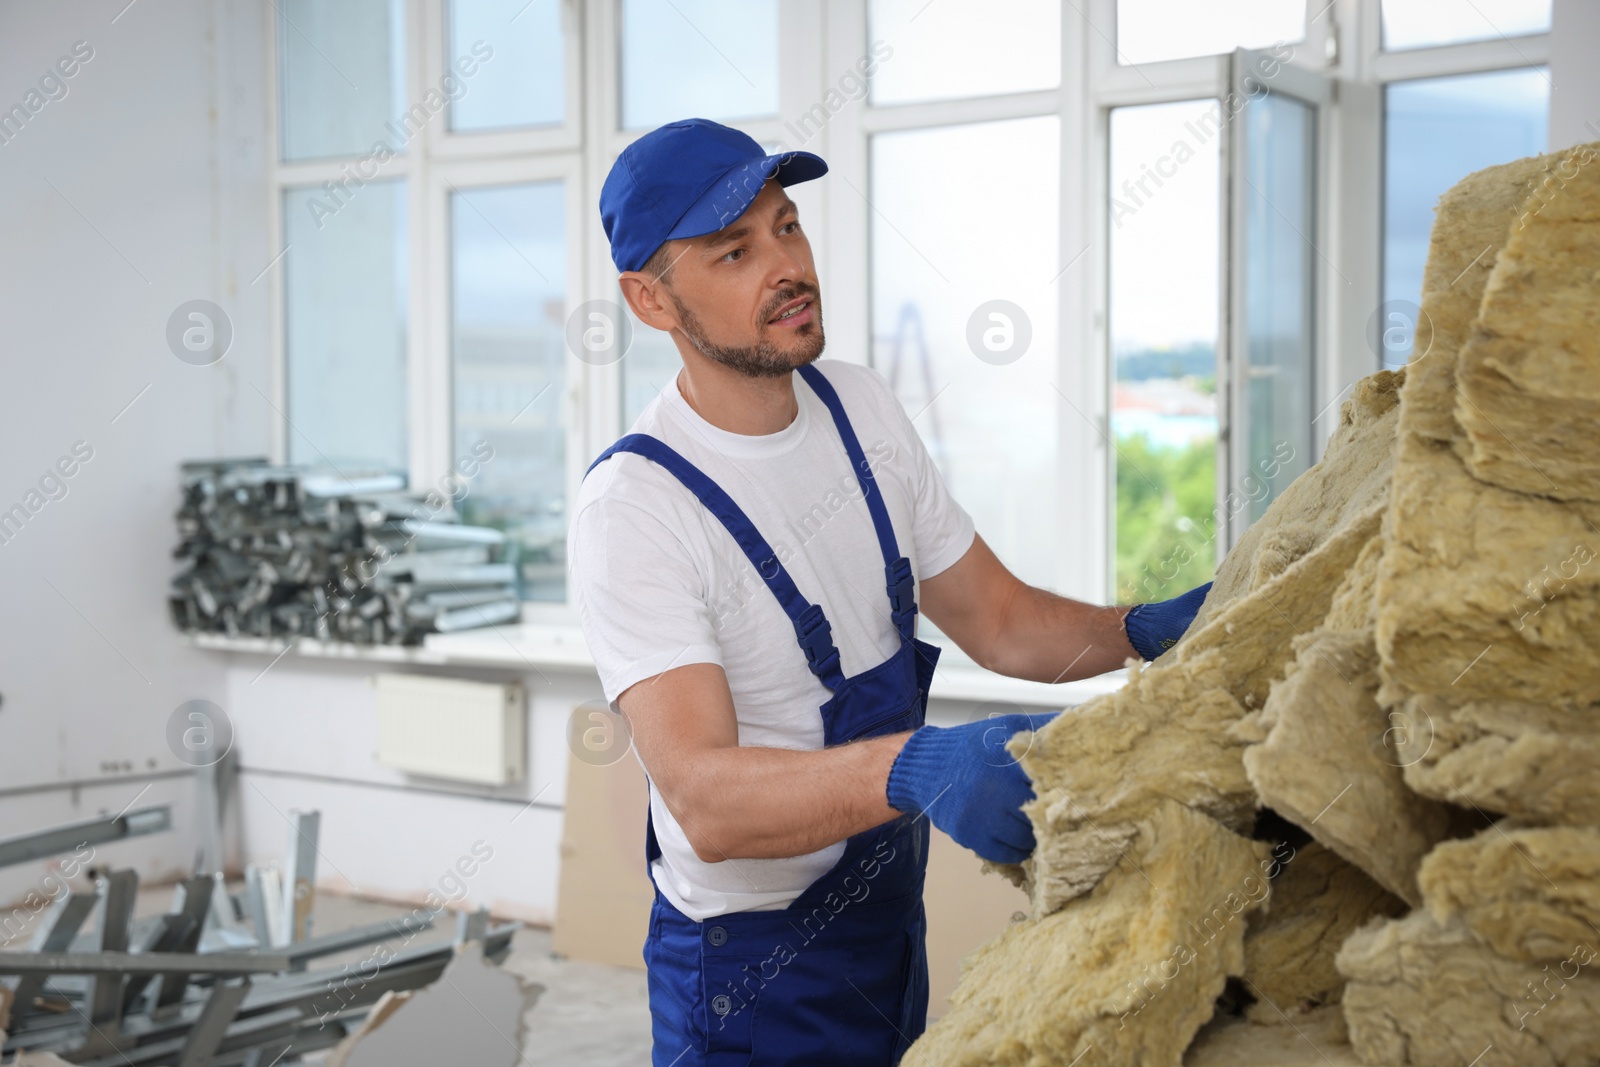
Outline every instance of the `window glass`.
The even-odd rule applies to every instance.
[[[1475,170],[1546,151],[1550,85],[1546,68],[1523,69],[1391,83],[1385,90],[1385,164],[1383,234],[1383,305],[1378,314],[1382,321],[1369,328],[1369,344],[1376,346],[1382,366],[1395,368],[1409,360],[1435,206],[1439,197],[1458,180]]]
[[[1060,0],[988,0],[981,4],[930,3],[926,0],[871,0],[869,7],[869,48],[857,70],[870,73],[872,104],[893,104],[1054,88],[1060,84]],[[841,80],[838,87],[846,94],[855,83]]]
[[[339,4],[311,0],[280,0],[276,2],[282,159],[289,161],[342,156],[366,156],[381,139],[392,153],[403,150],[405,137],[396,135],[387,125],[404,113],[404,0],[340,0]]]
[[[464,521],[505,530],[517,557],[524,598],[557,601],[565,599],[565,403],[566,206],[563,182],[536,183],[456,190],[451,197],[452,271],[451,322],[454,410],[454,461],[482,460],[466,494],[458,504]]]
[[[1219,291],[1219,107],[1214,99],[1115,108],[1110,118],[1110,337],[1113,359],[1111,422],[1115,478],[1114,553],[1111,596],[1120,603],[1166,599],[1211,578],[1222,528],[1215,515],[1217,435],[1216,351]]]
[[[1382,35],[1384,49],[1398,50],[1513,37],[1550,31],[1552,0],[1382,0]]]
[[[402,473],[407,472],[407,274],[405,184],[396,180],[367,182],[330,213],[328,196],[321,187],[291,187],[282,191],[286,252],[283,257],[288,454],[291,463],[330,464],[347,474],[357,469],[379,468]]]
[[[621,71],[622,122],[624,129],[646,129],[684,118],[699,117],[717,121],[775,115],[778,110],[778,0],[622,0]]]
[[[1244,265],[1243,350],[1238,357],[1238,373],[1243,375],[1241,405],[1246,423],[1234,446],[1240,450],[1230,502],[1245,500],[1246,522],[1255,522],[1290,481],[1310,467],[1313,379],[1315,351],[1314,318],[1315,286],[1319,261],[1310,238],[1316,233],[1315,200],[1316,113],[1313,107],[1285,95],[1271,92],[1247,105],[1242,116],[1245,141],[1243,235]]]
[[[1130,65],[1231,52],[1237,48],[1264,48],[1280,42],[1299,42],[1305,38],[1306,0],[1118,0],[1115,37],[1119,63]]]
[[[1059,499],[1083,492],[1075,472],[1060,469],[1058,420],[1067,403],[1055,386],[1059,364],[1058,277],[1071,265],[1061,254],[1059,232],[1059,124],[1050,116],[876,135],[871,144],[870,230],[871,362],[895,390],[957,500],[972,513],[980,533],[1001,559],[1026,582],[1055,585],[1061,554]],[[1006,160],[1003,195],[997,195],[995,160]],[[831,338],[832,346],[852,346],[851,338]]]
[[[450,129],[465,132],[560,124],[564,117],[565,53],[559,0],[451,0],[448,10],[448,45],[445,61],[457,90],[445,89],[452,96]]]

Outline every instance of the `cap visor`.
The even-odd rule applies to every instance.
[[[766,181],[774,177],[785,187],[827,174],[828,166],[822,158],[810,152],[788,151],[742,162],[730,168],[683,215],[664,240],[698,237],[721,230],[741,217],[760,192]]]

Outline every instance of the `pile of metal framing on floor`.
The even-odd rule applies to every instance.
[[[30,951],[0,951],[0,1045],[7,1057],[23,1051],[52,1053],[69,1063],[113,1067],[270,1067],[336,1044],[356,1027],[385,992],[421,989],[436,980],[465,942],[480,941],[485,958],[499,963],[509,951],[516,923],[490,928],[487,911],[458,915],[455,940],[411,946],[415,934],[432,927],[437,912],[419,909],[403,917],[322,936],[309,936],[317,825],[316,813],[297,814],[281,923],[271,924],[260,877],[252,878],[245,900],[228,897],[217,874],[200,874],[180,884],[172,911],[142,920],[132,919],[139,878],[133,870],[111,870],[98,875],[93,893],[62,890],[35,933]],[[170,808],[162,805],[0,840],[0,868],[127,837],[171,828]],[[311,969],[312,962],[353,949],[380,945],[357,967]]]

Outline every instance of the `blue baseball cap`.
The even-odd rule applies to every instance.
[[[825,161],[813,153],[796,151],[767,155],[757,141],[745,133],[706,119],[694,118],[669,123],[642,136],[622,151],[603,184],[599,206],[614,263],[619,272],[640,270],[658,248],[668,240],[695,237],[715,232],[738,220],[758,195],[767,180],[775,177],[783,187],[822,176],[829,170]]]

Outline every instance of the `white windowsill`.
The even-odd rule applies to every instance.
[[[1079,705],[1094,697],[1120,689],[1127,682],[1127,671],[1122,669],[1096,677],[1057,684],[1049,684],[1002,676],[963,661],[938,668],[931,689],[931,696],[936,699],[1007,702],[1048,709]],[[990,709],[1002,713],[1005,709]]]
[[[447,634],[428,634],[422,646],[372,646],[301,638],[294,641],[288,655],[373,663],[402,663],[450,667],[487,667],[518,670],[572,669],[593,672],[593,663],[579,628],[549,624],[521,623]],[[979,668],[947,649],[932,686],[933,699],[1008,702],[1031,707],[1056,708],[1077,705],[1095,696],[1120,688],[1126,681],[1125,669],[1088,679],[1052,685],[1005,677]],[[237,637],[215,634],[182,634],[180,639],[197,649],[278,657],[284,655],[291,643],[279,638]]]

